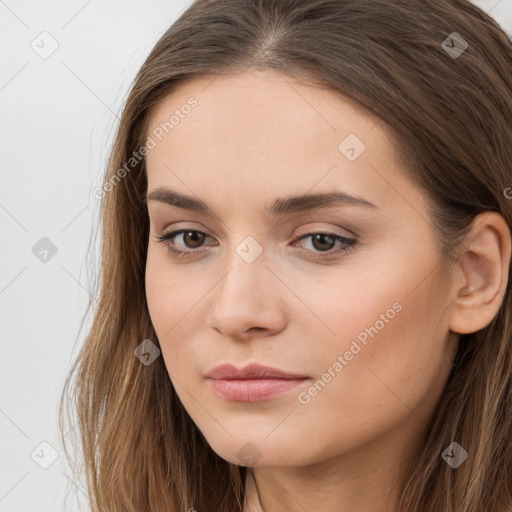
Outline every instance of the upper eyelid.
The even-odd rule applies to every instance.
[[[335,232],[335,228],[311,227],[302,231],[296,236],[300,237],[309,234],[315,234],[322,233],[334,235],[339,236],[343,236],[347,238],[357,238],[358,235],[345,228],[340,228],[338,225],[338,229],[341,229],[345,232],[341,233]],[[162,236],[179,231],[194,231],[199,232],[208,236],[216,238],[216,236],[204,229],[199,227],[199,228],[187,226],[175,226],[173,225],[172,229],[163,228],[159,230]]]
[[[343,238],[348,240],[357,241],[358,237],[351,233],[349,234],[337,233],[329,229],[311,228],[294,236],[293,242],[295,242],[316,234],[325,234],[329,236]],[[177,227],[167,231],[163,230],[160,236],[156,238],[161,238],[168,237],[174,239],[180,235],[184,234],[184,232],[191,231],[197,232],[205,235],[210,238],[216,238],[216,237],[200,229],[185,227]]]

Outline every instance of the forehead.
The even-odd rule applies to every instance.
[[[204,156],[219,143],[238,158],[249,158],[248,154],[270,150],[273,155],[286,154],[288,150],[307,152],[318,148],[318,139],[328,139],[321,149],[331,148],[332,143],[344,133],[357,132],[361,134],[376,124],[376,120],[365,114],[346,98],[318,86],[306,84],[272,71],[250,70],[243,73],[225,76],[211,76],[193,79],[182,84],[163,101],[153,113],[149,123],[150,131],[169,121],[173,113],[177,114],[169,131],[172,137],[165,137],[172,146],[172,139],[178,142],[191,137],[204,143],[197,156]],[[194,100],[198,104],[189,109],[186,105]]]
[[[208,182],[208,195],[221,199],[227,190],[247,199],[266,203],[270,197],[300,193],[312,189],[316,192],[337,188],[366,198],[375,203],[391,201],[397,192],[415,195],[421,203],[421,193],[398,172],[392,141],[384,126],[346,97],[321,87],[296,81],[289,77],[272,71],[250,70],[240,74],[196,78],[183,83],[158,105],[149,120],[147,136],[153,139],[155,146],[147,155],[148,189],[167,186],[187,193],[201,191]]]

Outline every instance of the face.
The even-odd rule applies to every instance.
[[[441,272],[440,257],[429,220],[426,195],[409,181],[394,156],[393,143],[383,123],[378,123],[346,98],[311,84],[299,83],[269,71],[251,70],[236,75],[188,80],[161,103],[150,119],[147,162],[150,228],[146,275],[147,302],[169,376],[185,409],[217,454],[232,463],[259,467],[298,466],[312,464],[364,446],[392,431],[412,437],[431,413],[451,367],[456,341],[449,329],[449,316],[453,295]],[[223,363],[240,369],[252,364],[264,365],[288,374],[208,375]]]

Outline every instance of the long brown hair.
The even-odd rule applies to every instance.
[[[162,36],[136,76],[124,109],[104,179],[101,207],[102,246],[101,267],[87,312],[94,311],[91,328],[64,385],[59,418],[64,443],[67,419],[77,411],[76,429],[82,456],[76,475],[84,468],[91,509],[97,511],[235,512],[243,509],[245,468],[227,462],[214,453],[181,404],[170,381],[162,356],[145,366],[133,353],[145,338],[158,345],[145,300],[145,267],[149,225],[144,199],[146,190],[145,160],[139,149],[147,144],[148,116],[175,87],[193,77],[240,72],[250,67],[274,70],[286,77],[312,82],[349,97],[391,131],[403,168],[430,198],[432,225],[446,262],[453,260],[475,216],[487,210],[501,213],[510,228],[512,219],[512,43],[491,17],[467,0],[199,0],[193,3]],[[454,366],[434,414],[426,428],[426,441],[420,457],[405,470],[399,512],[512,512],[512,312],[510,281],[498,313],[485,329],[461,336]],[[455,440],[469,453],[469,459],[455,471],[441,457],[442,451]]]

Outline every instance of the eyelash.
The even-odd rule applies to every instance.
[[[295,240],[298,241],[316,235],[326,235],[342,243],[343,245],[337,249],[315,254],[309,254],[314,259],[326,259],[331,258],[335,255],[347,253],[349,251],[354,247],[357,242],[356,240],[332,233],[318,231],[320,232],[313,232],[302,235]],[[199,249],[195,250],[185,251],[177,249],[171,244],[171,239],[180,234],[191,232],[198,233],[202,235],[209,236],[208,234],[198,230],[188,229],[181,229],[159,236],[155,236],[158,242],[160,242],[164,244],[170,252],[179,258],[186,258],[191,256],[191,254],[197,254],[204,252]],[[311,253],[311,250],[306,250],[306,252]]]

